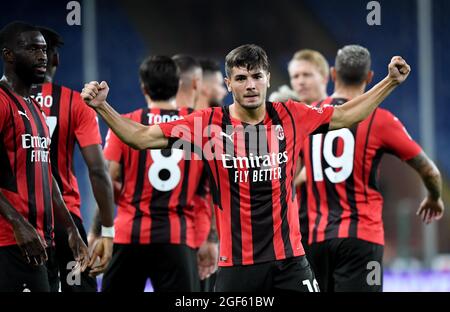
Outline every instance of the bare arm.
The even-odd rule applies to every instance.
[[[330,130],[338,129],[347,127],[347,128],[367,118],[390,93],[401,83],[406,79],[410,72],[410,66],[400,57],[393,57],[388,67],[389,73],[387,77],[377,84],[371,89],[365,93],[340,106],[336,106],[330,124]]]
[[[159,126],[155,125],[151,126],[145,126],[139,123],[123,117],[106,102],[106,99],[109,89],[106,83],[91,82],[86,84],[81,93],[81,98],[101,116],[111,129],[123,142],[132,147],[139,150],[146,149],[161,149],[167,147],[168,143],[168,139],[163,134]]]
[[[112,182],[114,197],[114,201],[116,202],[120,192],[122,183],[121,176],[121,167],[120,163],[113,161],[106,161],[109,175],[108,179]],[[92,240],[93,240],[101,236],[101,220],[99,210],[97,209],[94,217],[90,231],[90,235],[93,235]]]
[[[59,223],[67,230],[68,236],[68,242],[74,256],[74,259],[79,262],[81,272],[83,272],[87,267],[89,259],[88,250],[80,235],[76,226],[66,206],[56,181],[54,177],[52,177],[52,194],[53,210],[55,218],[55,222]]]
[[[97,208],[88,238],[89,244],[93,249],[91,258],[89,265],[91,268],[90,275],[95,276],[104,272],[106,269],[112,257],[113,245],[113,239],[106,237],[99,237],[102,235],[101,230],[101,225],[103,222],[100,217],[100,213],[104,213]],[[112,193],[120,192],[120,185],[117,187],[117,181],[120,180],[121,165],[119,163],[112,161],[107,161],[109,174],[105,171],[108,176],[107,178],[110,184],[112,179],[111,194],[110,198],[112,202]],[[113,207],[111,202],[111,221],[112,219]],[[96,261],[99,257],[101,259],[97,265]]]
[[[426,154],[422,151],[419,155],[407,161],[408,165],[415,169],[420,176],[424,184],[428,191],[428,196],[435,200],[437,200],[441,197],[442,185],[441,175],[440,172],[432,160],[428,158]]]
[[[103,157],[103,153],[99,144],[95,144],[82,148],[81,152],[88,168],[92,188],[94,196],[99,208],[101,224],[106,227],[110,227],[113,226],[113,190],[111,181],[107,170],[105,161]]]
[[[27,262],[28,263],[34,265],[43,265],[47,259],[46,248],[46,244],[36,230],[14,207],[8,200],[0,190],[0,215],[4,217],[6,221],[12,225],[16,242]]]
[[[54,177],[52,179],[52,199],[54,210],[55,221],[62,225],[68,232],[77,231],[77,228],[66,206],[62,196],[60,190]]]
[[[420,175],[420,176],[428,192],[428,194],[421,204],[416,215],[420,215],[425,223],[430,223],[433,219],[438,220],[443,217],[444,207],[443,202],[441,198],[442,184],[441,174],[432,160],[428,158],[426,154],[422,151],[419,155],[406,162]]]

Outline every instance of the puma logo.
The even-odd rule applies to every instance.
[[[19,115],[25,116],[30,122],[30,120],[28,116],[27,116],[26,112],[27,111],[23,112],[19,110],[18,111]]]
[[[232,133],[229,135],[223,132],[220,132],[220,134],[222,137],[226,137],[227,138],[232,142],[233,142],[233,133]]]

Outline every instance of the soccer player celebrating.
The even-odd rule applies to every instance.
[[[102,290],[107,292],[128,291],[144,291],[146,279],[150,278],[154,291],[199,291],[199,284],[195,245],[194,209],[191,205],[191,201],[199,186],[203,165],[202,160],[185,160],[185,153],[179,149],[147,150],[138,151],[124,144],[111,130],[108,135],[104,152],[109,164],[109,171],[119,194],[117,199],[118,213],[115,222],[117,232],[114,243],[113,259],[104,276]],[[189,108],[177,109],[175,98],[179,85],[179,74],[177,66],[171,58],[164,56],[148,57],[141,65],[140,70],[141,87],[148,106],[125,115],[127,120],[146,125],[154,125],[159,123],[181,119],[193,111]]]
[[[364,120],[354,126],[311,136],[306,140],[303,154],[307,176],[306,183],[308,195],[307,200],[307,214],[301,218],[301,228],[308,229],[309,250],[308,255],[321,289],[327,291],[382,291],[382,285],[368,285],[367,280],[367,264],[372,261],[382,264],[384,237],[382,217],[383,199],[377,187],[378,166],[384,153],[388,152],[403,160],[419,173],[428,192],[417,213],[427,223],[441,218],[444,210],[441,194],[441,179],[439,171],[417,143],[411,138],[398,118],[385,109],[378,108]],[[369,51],[361,46],[349,45],[339,50],[330,75],[336,86],[333,95],[320,102],[313,104],[316,109],[321,109],[332,104],[335,108],[344,107],[346,102],[362,95],[373,76]]]
[[[390,63],[388,76],[366,93],[339,107],[326,106],[318,110],[292,101],[275,103],[265,102],[270,79],[268,58],[264,50],[256,45],[247,44],[232,50],[226,57],[227,88],[233,95],[234,103],[229,106],[198,111],[182,119],[157,125],[145,126],[122,117],[106,102],[108,87],[105,81],[87,83],[82,92],[83,99],[101,115],[119,137],[127,144],[138,149],[152,149],[173,146],[188,148],[194,145],[195,151],[203,154],[210,170],[220,244],[218,276],[216,282],[216,291],[312,291],[317,290],[317,283],[304,254],[299,230],[298,207],[293,186],[293,179],[300,149],[306,137],[310,134],[347,127],[365,119],[409,74],[411,68],[400,56],[393,57]]]
[[[0,32],[0,46],[4,67],[4,74],[0,81],[0,254],[0,291],[16,292],[21,291],[50,291],[45,262],[47,258],[46,247],[52,246],[53,212],[56,221],[67,231],[68,244],[78,264],[75,271],[84,271],[88,264],[88,251],[66,207],[56,182],[52,175],[50,163],[50,133],[45,124],[45,117],[38,104],[29,95],[32,84],[43,83],[47,66],[46,43],[42,35],[36,27],[22,22],[14,22],[4,27]]]
[[[53,174],[63,195],[64,200],[85,243],[87,243],[86,233],[81,219],[80,198],[77,179],[73,172],[73,155],[75,143],[79,145],[81,153],[87,166],[94,196],[100,209],[103,228],[103,237],[95,246],[90,264],[92,267],[97,257],[101,258],[98,267],[94,267],[90,276],[87,271],[82,274],[80,285],[69,285],[67,279],[68,271],[67,264],[74,259],[67,241],[67,234],[64,228],[59,224],[55,223],[55,251],[50,253],[47,265],[50,284],[53,291],[58,291],[60,282],[62,292],[78,292],[82,291],[95,292],[97,288],[96,280],[93,274],[104,271],[112,255],[113,241],[113,198],[111,181],[108,174],[103,156],[101,144],[101,138],[95,112],[83,103],[78,92],[52,82],[59,63],[59,54],[58,49],[63,43],[62,37],[52,29],[41,27],[39,29],[47,44],[47,54],[48,64],[44,84],[33,87],[32,93],[46,115],[46,121],[49,127],[52,141],[50,155]]]

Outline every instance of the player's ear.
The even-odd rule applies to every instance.
[[[270,72],[267,72],[267,87],[270,88],[270,76],[271,78]]]
[[[374,73],[372,70],[368,72],[366,79],[366,84],[369,85],[372,81],[374,74]]]
[[[149,94],[149,93],[145,85],[143,85],[145,84],[141,82],[140,85],[141,90],[144,95],[148,96]]]
[[[224,80],[225,84],[226,84],[228,92],[231,92],[232,91],[231,86],[231,82],[229,78],[227,77],[225,77]]]
[[[3,58],[5,62],[10,63],[14,62],[15,59],[13,51],[7,48],[3,48],[2,51],[2,58]]]
[[[331,67],[330,70],[330,75],[331,79],[333,82],[334,84],[336,81],[336,76],[337,76],[335,67]]]

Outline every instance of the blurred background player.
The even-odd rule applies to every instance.
[[[176,105],[180,108],[184,107],[188,107],[195,110],[195,105],[199,99],[202,88],[202,68],[199,62],[194,58],[188,55],[180,54],[172,56],[172,58],[175,62],[179,70],[180,80],[179,89],[176,95]]]
[[[293,97],[307,104],[324,99],[327,95],[326,91],[329,78],[329,65],[325,58],[319,51],[308,49],[296,51],[288,65],[288,69],[292,90],[287,86],[283,86],[271,95],[273,101],[280,101],[284,102]],[[305,180],[304,173],[301,169],[303,165],[299,160],[295,181],[297,197],[299,204],[299,217],[303,219],[307,212],[306,204],[307,194],[305,186],[302,182]],[[307,230],[306,226],[301,226],[300,229],[302,236],[302,244],[308,257]]]
[[[68,232],[66,238],[71,250],[72,258],[79,262],[76,266],[83,272],[88,264],[88,251],[68,211],[51,170],[50,161],[50,134],[45,122],[45,116],[38,103],[31,98],[31,85],[44,82],[47,64],[46,43],[38,28],[22,22],[13,22],[4,27],[0,32],[0,46],[4,68],[4,74],[0,81],[0,246],[0,291],[11,292],[31,291],[36,292],[51,291],[45,265],[47,258],[46,248],[53,245],[53,220]]]
[[[199,282],[196,258],[194,212],[191,202],[201,180],[203,165],[202,160],[185,160],[184,151],[167,149],[161,150],[135,150],[121,142],[113,132],[109,130],[104,151],[109,164],[110,175],[115,184],[115,192],[121,193],[117,199],[118,211],[115,222],[117,232],[114,242],[113,258],[103,278],[102,290],[107,292],[130,291],[136,292],[145,290],[146,279],[150,278],[154,291],[199,291]],[[193,111],[188,106],[178,109],[175,100],[179,85],[179,75],[177,66],[171,58],[164,56],[153,56],[146,59],[140,66],[140,74],[141,88],[147,103],[147,108],[139,109],[124,116],[130,119],[146,125],[157,124],[182,118]]]
[[[223,104],[223,100],[227,93],[224,83],[224,78],[221,70],[219,64],[215,61],[211,59],[201,59],[199,62],[201,66],[203,74],[202,87],[198,98],[196,104],[195,108],[199,110],[204,108],[222,106]]]
[[[298,100],[303,103],[310,104],[316,101],[324,99],[327,95],[327,86],[329,78],[329,65],[324,56],[318,51],[308,49],[304,49],[295,53],[288,65],[288,71],[290,79],[290,83],[292,88],[298,96]]]
[[[200,281],[200,291],[213,291],[214,279],[208,279],[217,269],[218,255],[218,240],[213,219],[212,199],[209,188],[209,177],[205,167],[204,167],[199,185],[199,189],[194,196],[191,203],[194,209],[195,216],[194,220],[195,226],[195,247],[198,249],[197,254],[197,262]],[[176,103],[179,108],[184,107],[195,107],[196,111],[201,108],[196,105],[202,106],[211,104],[218,105],[225,95],[219,87],[224,85],[222,79],[219,84],[218,78],[223,78],[220,68],[209,61],[204,70],[203,64],[191,56],[183,54],[179,54],[172,57],[178,67],[180,76],[180,87],[178,90]],[[180,88],[182,84],[185,88]]]
[[[32,90],[33,95],[46,115],[46,121],[49,127],[52,142],[50,154],[53,174],[63,195],[64,200],[85,243],[87,244],[87,239],[81,216],[80,205],[80,197],[77,179],[73,171],[73,157],[75,144],[79,145],[82,156],[87,166],[93,193],[100,210],[101,223],[106,229],[103,237],[95,247],[91,265],[98,255],[101,259],[99,267],[93,268],[93,272],[105,269],[112,255],[113,242],[112,233],[107,233],[113,229],[113,197],[111,181],[109,177],[101,146],[102,142],[95,111],[86,107],[82,101],[78,92],[52,82],[59,64],[59,55],[58,48],[63,44],[63,40],[57,32],[49,28],[38,27],[44,37],[47,44],[47,54],[48,62],[44,84],[34,86]],[[50,255],[47,267],[52,291],[58,291],[60,281],[61,285],[61,291],[66,292],[97,291],[97,285],[95,277],[89,275],[87,271],[81,274],[81,285],[68,285],[67,276],[70,272],[67,268],[68,263],[74,259],[67,241],[67,234],[65,230],[60,224],[55,223],[55,255]]]
[[[307,214],[301,220],[301,228],[308,231],[309,251],[308,256],[322,291],[382,291],[382,272],[378,272],[381,283],[368,285],[368,262],[375,261],[382,265],[384,238],[382,215],[383,199],[378,188],[378,166],[384,153],[391,153],[407,163],[419,174],[428,192],[417,212],[425,223],[442,218],[444,208],[441,196],[441,179],[440,172],[419,146],[410,136],[398,118],[385,109],[378,108],[366,119],[355,126],[312,136],[306,140],[303,154],[306,171],[307,201]],[[366,48],[355,45],[348,45],[338,51],[335,62],[335,67],[331,69],[331,76],[335,86],[334,93],[324,100],[313,104],[318,110],[327,105],[338,106],[364,93],[373,76],[370,54]]]
[[[218,254],[217,238],[214,237],[215,229],[211,230],[211,226],[215,227],[215,218],[212,218],[213,214],[213,204],[211,194],[209,191],[203,198],[196,196],[193,202],[198,203],[204,200],[203,204],[211,208],[207,209],[198,204],[194,206],[196,213],[196,229],[197,245],[200,249],[198,255],[200,282],[201,291],[211,292],[214,290],[215,278],[215,272],[217,268]],[[218,63],[211,59],[201,59],[200,63],[203,73],[203,79],[201,92],[195,107],[198,110],[210,107],[219,107],[223,105],[223,100],[227,93],[224,84],[224,78],[222,72]],[[203,251],[208,248],[209,252]],[[200,224],[202,222],[205,224]]]

